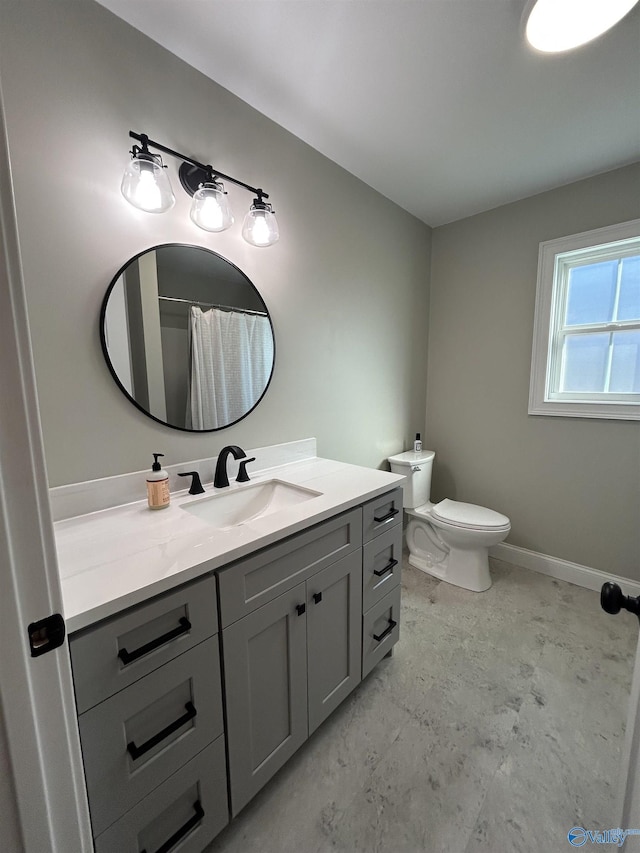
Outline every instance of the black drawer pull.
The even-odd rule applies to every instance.
[[[130,653],[124,648],[118,652],[118,656],[125,665],[130,663],[162,645],[188,632],[191,628],[191,624],[185,616],[179,619],[179,626],[174,629],[136,649]]]
[[[318,592],[313,594],[313,598],[315,603],[317,604],[321,602],[323,596],[322,592]]]
[[[186,702],[185,707],[186,713],[145,742],[141,746],[137,746],[133,741],[127,745],[127,749],[133,760],[136,760],[197,715],[196,707],[190,702]]]
[[[373,570],[373,574],[380,577],[387,573],[387,572],[392,571],[394,567],[398,564],[398,560],[392,558],[389,563],[383,569],[379,570]]]
[[[386,522],[387,521],[399,514],[400,510],[395,508],[390,510],[387,514],[381,517],[374,516],[374,521],[378,523]]]
[[[195,814],[165,842],[159,847],[155,853],[169,853],[181,839],[185,836],[205,817],[205,813],[198,799],[193,806]],[[146,853],[145,849],[140,853]]]
[[[373,639],[380,642],[386,638],[393,630],[397,626],[397,622],[389,618],[389,623],[386,629],[379,635],[373,635]]]
[[[299,615],[299,616],[304,614],[306,610],[306,605],[307,604],[304,603],[296,605],[297,614]]]

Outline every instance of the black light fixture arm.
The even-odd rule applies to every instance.
[[[260,188],[256,188],[246,183],[215,169],[210,165],[202,163],[190,157],[152,140],[145,134],[140,134],[130,130],[129,136],[133,139],[141,143],[143,152],[147,152],[150,147],[188,163],[210,176],[214,176],[230,182],[245,189],[250,192],[254,193],[260,201],[270,196]]]

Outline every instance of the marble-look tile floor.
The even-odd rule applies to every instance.
[[[492,560],[493,587],[480,595],[439,582],[406,564],[403,569],[403,611],[400,640],[392,657],[383,661],[216,840],[206,853],[485,853],[551,853],[573,849],[566,840],[569,828],[606,829],[616,826],[615,798],[629,691],[638,634],[638,621],[626,612],[612,618],[600,609],[598,593]],[[624,849],[635,850],[630,839]]]

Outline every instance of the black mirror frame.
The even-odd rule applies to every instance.
[[[108,287],[102,302],[99,319],[99,330],[101,346],[104,358],[112,377],[123,394],[135,407],[147,417],[160,424],[169,428],[193,434],[199,434],[217,432],[237,424],[255,410],[264,397],[271,383],[275,369],[276,357],[276,339],[270,312],[262,295],[254,284],[238,266],[220,254],[206,247],[193,244],[175,243],[165,243],[147,248],[130,258],[121,266],[112,279]],[[230,265],[242,276],[255,292],[265,307],[271,330],[273,341],[273,360],[269,378],[262,393],[253,406],[241,417],[223,426],[210,429],[191,429],[174,425],[160,419],[145,409],[130,395],[121,382],[111,362],[108,351],[105,334],[105,320],[108,301],[114,287],[121,276],[130,264],[149,252],[164,248],[176,248],[174,247],[196,249],[213,254]]]

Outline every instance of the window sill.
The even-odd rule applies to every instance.
[[[640,405],[636,404],[604,403],[550,402],[540,401],[530,402],[528,409],[529,415],[606,419],[623,420],[640,420]]]

